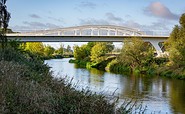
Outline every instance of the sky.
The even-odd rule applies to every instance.
[[[8,27],[15,31],[24,31],[43,30],[50,29],[67,27],[85,25],[116,25],[128,27],[138,29],[142,31],[171,31],[176,24],[177,26],[181,14],[185,13],[185,0],[157,0],[159,1],[153,0],[8,0],[6,5],[8,10],[11,14],[11,19]]]

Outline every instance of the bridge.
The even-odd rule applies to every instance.
[[[7,34],[7,38],[15,40],[16,39],[25,42],[89,42],[93,41],[98,42],[109,42],[107,41],[116,42],[124,42],[122,41],[126,38],[138,37],[142,38],[145,42],[149,42],[153,45],[156,50],[157,54],[160,55],[163,53],[159,45],[160,42],[164,42],[169,36],[155,35],[148,35],[145,33],[136,29],[134,29],[126,27],[109,25],[86,25],[84,26],[80,26],[64,28],[49,30],[42,30],[30,32],[21,33]]]

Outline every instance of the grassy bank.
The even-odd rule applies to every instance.
[[[116,112],[120,113],[124,113],[128,112],[124,107],[125,105],[120,108],[115,110],[116,105],[114,104],[117,102],[110,102],[106,97],[102,95],[98,95],[88,90],[77,91],[72,87],[70,83],[66,82],[65,79],[55,79],[53,78],[48,66],[43,64],[43,61],[33,55],[25,52],[16,51],[12,49],[8,49],[4,51],[0,50],[1,55],[0,56],[0,93],[1,91],[0,98],[0,113],[44,113],[77,114],[113,114]],[[129,113],[131,110],[129,109]]]

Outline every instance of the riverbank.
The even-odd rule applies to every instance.
[[[56,59],[69,58],[73,58],[75,56],[73,55],[51,55],[49,56],[44,56],[40,58],[43,60]]]
[[[95,68],[100,70],[114,73],[119,74],[123,74],[130,75],[134,74],[135,75],[139,75],[143,74],[153,76],[155,75],[163,77],[172,78],[176,79],[185,80],[185,76],[184,72],[185,72],[182,68],[177,68],[177,69],[173,67],[168,65],[169,63],[169,62],[168,58],[160,57],[156,58],[154,58],[153,63],[148,67],[136,68],[132,69],[131,67],[120,62],[115,58],[108,61],[103,61],[95,65],[92,65],[95,63],[92,63],[89,61],[78,60],[72,59],[69,60],[69,63],[74,63],[78,65],[80,67],[89,69],[91,68]]]
[[[110,102],[105,96],[96,94],[88,90],[84,90],[78,91],[73,88],[71,84],[64,79],[59,79],[53,78],[48,66],[44,64],[42,60],[37,58],[33,55],[29,55],[29,53],[25,53],[11,49],[6,49],[5,51],[0,50],[1,55],[0,56],[0,84],[1,82],[0,89],[1,93],[0,98],[0,113],[52,113],[56,113],[87,114],[111,114],[115,113],[116,102]],[[128,111],[127,110],[117,109],[119,113]]]

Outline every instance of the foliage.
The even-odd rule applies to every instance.
[[[184,44],[185,40],[185,14],[182,14],[181,18],[180,19],[180,26],[176,25],[173,30],[171,34],[170,33],[170,37],[165,44],[166,44],[167,49],[169,53],[169,58],[171,63],[172,61],[172,64],[178,68],[183,67],[185,66],[185,42]]]
[[[66,49],[66,52],[65,53],[69,54],[73,52],[70,45],[68,45]]]
[[[74,46],[74,55],[75,59],[80,60],[85,60],[83,59],[88,58],[89,54],[89,50],[87,50],[87,45],[82,45],[81,47],[77,46]]]
[[[3,50],[7,44],[8,41],[6,35],[5,35],[7,31],[8,24],[10,19],[10,14],[7,10],[6,1],[8,0],[1,0],[0,3],[0,30],[1,28],[0,35],[0,40],[2,48]]]
[[[179,22],[182,27],[185,28],[185,13],[181,15]]]
[[[110,52],[114,49],[114,45],[113,47],[112,43],[102,42],[100,42],[98,43],[92,47],[91,53],[90,57],[92,62],[97,63],[101,62],[101,61],[105,60],[106,57],[105,56],[106,53]]]
[[[131,70],[129,66],[127,66],[124,64],[120,62],[119,63],[117,59],[113,59],[111,62],[109,62],[105,69],[107,70],[105,71],[112,72],[122,74],[130,73]]]
[[[44,54],[44,47],[43,43],[39,42],[27,42],[25,46],[25,51],[29,51],[31,53],[39,56],[43,56]]]
[[[55,54],[58,55],[63,55],[64,53],[64,46],[61,44],[59,48],[60,49],[55,50]]]
[[[153,63],[154,54],[153,53],[152,47],[150,47],[150,45],[144,42],[142,39],[138,38],[132,38],[130,39],[126,39],[124,42],[123,48],[121,53],[118,59],[118,61],[122,63],[123,64],[125,65],[123,66],[130,66],[130,67],[132,70],[137,69],[141,71],[144,71],[148,69],[149,66],[150,68]]]
[[[54,53],[55,49],[52,47],[48,45],[44,47],[44,55],[47,56],[52,56]]]
[[[69,63],[76,63],[77,67],[84,68],[88,68],[86,67],[88,62],[84,60],[75,60],[71,59],[70,58]]]
[[[94,46],[95,44],[96,46],[96,42],[88,42],[87,44],[80,46],[80,47],[76,45],[77,46],[72,47],[74,48],[74,55],[75,59],[80,60],[84,60],[85,58],[88,62],[89,61],[91,60],[89,58],[91,57],[89,57],[91,53],[91,51]]]
[[[52,79],[54,80],[43,81],[39,83],[37,81],[35,82],[30,79],[24,79],[25,75],[30,73],[26,66],[17,64],[17,63],[12,62],[0,61],[1,74],[0,79],[1,83],[0,88],[1,93],[0,98],[0,112],[3,113],[58,113],[69,113],[73,114],[88,113],[101,113],[112,114],[114,111],[114,104],[110,104],[105,98],[104,96],[94,94],[89,91],[76,91],[72,88],[70,84],[64,83],[66,82],[62,79],[58,80]],[[32,76],[32,74],[29,75]]]

